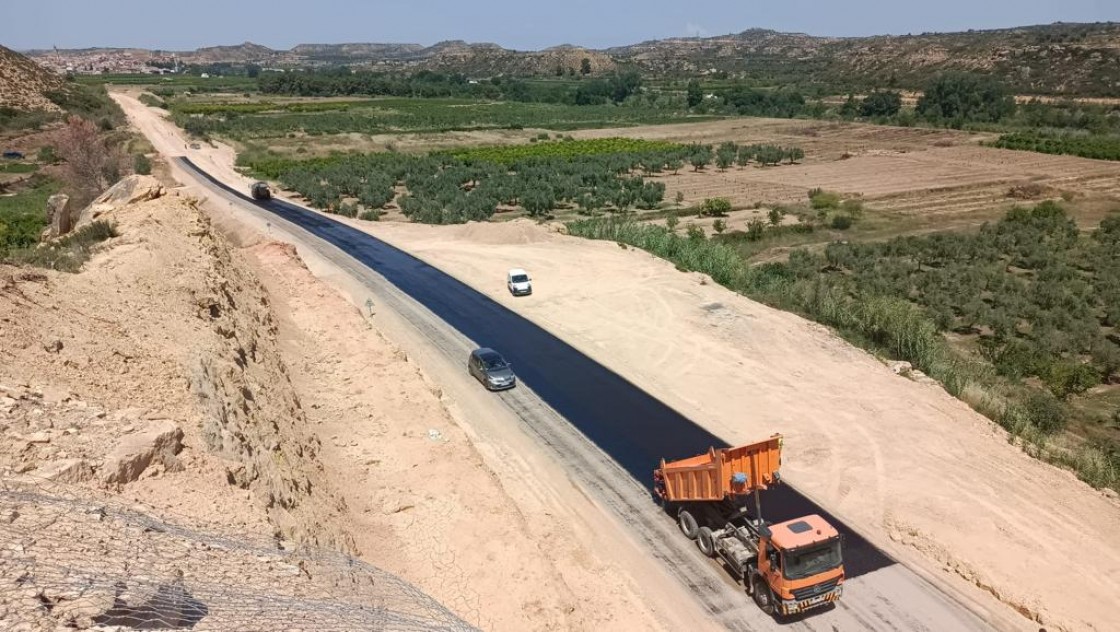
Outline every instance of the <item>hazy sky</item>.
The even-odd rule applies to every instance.
[[[594,47],[619,45],[668,36],[725,34],[755,27],[838,36],[911,33],[990,28],[1062,21],[1071,22],[1120,21],[1120,0],[939,0],[935,2],[868,0],[621,0],[402,0],[180,0],[0,0],[0,44],[16,49],[107,46],[182,49],[249,41],[283,49],[300,43],[399,42],[430,44],[447,39],[494,42],[515,49],[536,49],[564,43]]]

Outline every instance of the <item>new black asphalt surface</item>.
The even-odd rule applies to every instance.
[[[663,457],[669,460],[693,456],[714,447],[728,447],[727,443],[633,384],[531,322],[438,269],[366,233],[309,210],[278,199],[258,201],[214,178],[185,158],[179,159],[184,166],[232,195],[277,215],[340,249],[379,274],[478,345],[498,350],[511,364],[519,379],[647,488],[652,483],[652,473]],[[763,493],[763,514],[774,523],[814,513],[823,516],[845,535],[845,566],[848,577],[854,577],[894,563],[888,556],[786,483]]]

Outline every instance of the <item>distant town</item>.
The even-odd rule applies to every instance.
[[[60,51],[56,50],[39,50],[27,51],[27,55],[43,66],[59,74],[93,74],[122,73],[167,74],[176,72],[180,66],[177,56],[171,54],[163,55],[149,51],[116,50],[106,49]]]

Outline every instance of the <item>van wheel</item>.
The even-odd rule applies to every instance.
[[[682,533],[691,540],[696,540],[698,533],[698,527],[696,519],[686,510],[681,509],[678,514],[678,525]]]
[[[756,576],[753,581],[752,586],[752,590],[754,599],[759,608],[767,615],[773,615],[775,611],[774,597],[770,588],[761,578]]]
[[[715,557],[715,550],[712,530],[708,526],[698,528],[697,545],[700,551],[709,557]]]

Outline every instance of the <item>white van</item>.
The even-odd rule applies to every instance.
[[[531,280],[527,272],[519,268],[509,269],[507,276],[507,286],[512,295],[517,296],[531,295],[532,291]]]

